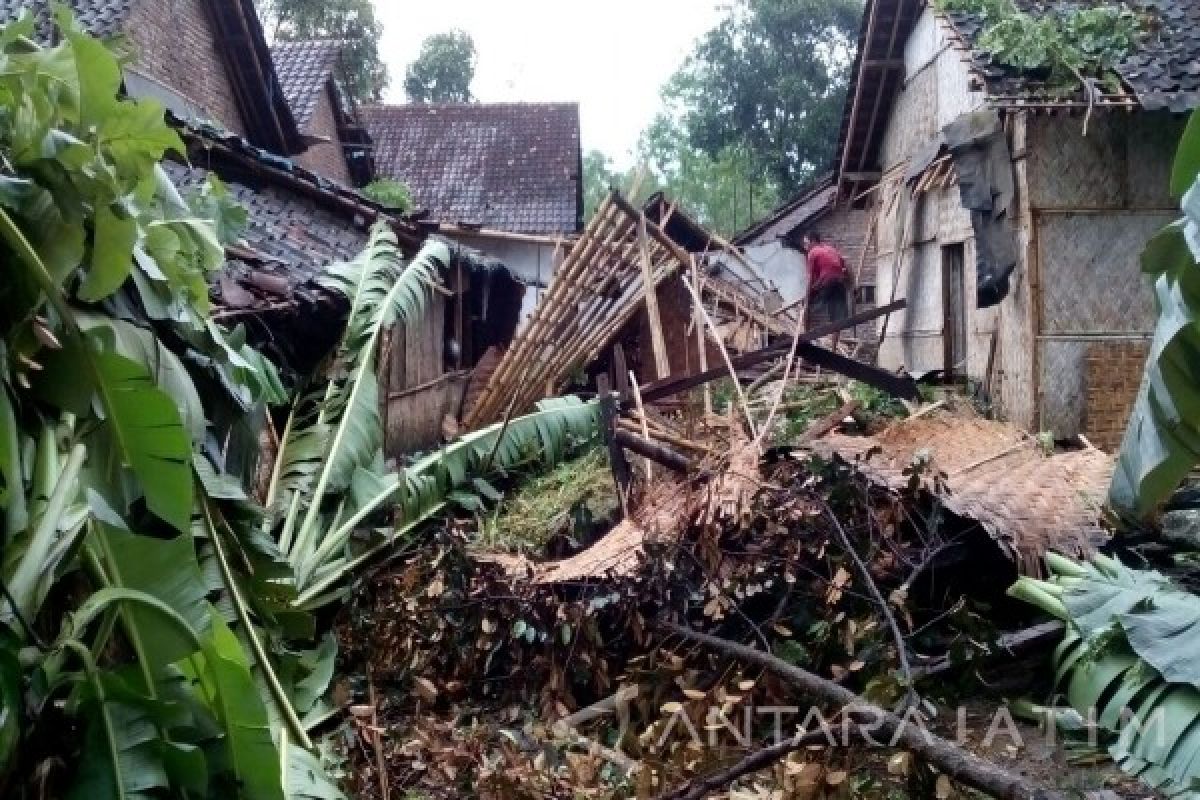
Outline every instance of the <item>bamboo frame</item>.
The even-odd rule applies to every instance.
[[[592,360],[619,331],[647,302],[663,279],[686,267],[690,260],[655,223],[645,219],[614,190],[606,198],[583,233],[565,255],[527,326],[517,335],[465,422],[469,430],[496,420],[511,401],[522,412],[546,394],[564,385],[576,369]],[[656,343],[656,361],[661,343],[662,366],[666,366],[665,340]]]

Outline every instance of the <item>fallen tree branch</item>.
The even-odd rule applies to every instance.
[[[845,530],[828,504],[822,502],[823,511],[830,520],[840,545],[851,559],[860,578],[891,630],[897,649],[897,655],[906,685],[905,706],[910,707],[915,706],[919,698],[916,694],[912,669],[908,658],[905,640],[893,613],[872,577],[868,568],[853,546]]]
[[[1064,632],[1064,624],[1058,620],[1053,620],[1016,632],[1000,636],[984,657],[985,662],[1007,657],[1016,657],[1059,640]],[[942,656],[927,663],[916,666],[913,672],[915,678],[920,679],[943,673],[961,666],[961,662],[956,662],[948,656]]]
[[[766,768],[796,751],[818,745],[829,745],[829,731],[818,729],[782,741],[755,751],[729,767],[707,776],[695,779],[667,794],[660,796],[659,800],[702,800],[710,794],[722,789],[740,778]],[[847,725],[846,730],[849,735],[860,737],[857,726]]]
[[[987,761],[931,732],[921,723],[892,713],[861,699],[850,690],[754,648],[696,631],[676,623],[664,622],[658,627],[719,652],[767,669],[805,693],[838,707],[840,712],[851,716],[858,722],[861,732],[866,736],[880,735],[873,741],[905,749],[919,756],[955,781],[1001,800],[1065,800],[1067,794],[1038,786],[1026,779]]]

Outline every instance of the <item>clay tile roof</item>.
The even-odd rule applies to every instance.
[[[342,40],[330,39],[313,39],[274,43],[271,49],[272,58],[287,101],[300,129],[306,132],[318,105],[320,94],[325,88],[337,64],[343,45]]]
[[[136,0],[65,0],[65,5],[72,10],[82,28],[101,38],[113,36],[120,32]],[[47,0],[0,0],[0,25],[19,18],[26,9],[32,10],[35,16],[39,38],[47,39],[52,29],[51,2]]]
[[[1148,17],[1150,31],[1138,48],[1115,68],[1141,106],[1149,110],[1167,109],[1179,112],[1200,106],[1200,0],[1118,0],[1119,4]],[[979,19],[963,13],[949,13],[947,17],[968,46],[972,47],[971,55],[974,66],[983,76],[992,96],[1023,96],[1038,97],[1044,93],[1037,77],[994,62],[988,55],[974,47],[982,31]],[[1028,11],[1039,14],[1092,5],[1086,0],[1017,0],[1019,6]]]
[[[575,232],[580,228],[582,207],[580,178],[581,168],[579,105],[572,103],[512,103],[508,104],[441,104],[365,107],[361,113],[374,144],[377,174],[406,183],[418,208],[428,209],[436,221],[516,232],[546,234]]]

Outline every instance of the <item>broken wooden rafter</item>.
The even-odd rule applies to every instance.
[[[649,460],[677,472],[686,473],[694,467],[692,460],[672,448],[648,438],[635,434],[624,428],[617,427],[613,436],[616,443]]]
[[[915,381],[909,376],[900,376],[840,355],[810,343],[815,340],[902,309],[906,306],[906,300],[900,299],[888,305],[860,313],[840,322],[820,327],[799,336],[797,354],[803,360],[874,386],[898,397],[914,400],[918,397]],[[718,367],[701,372],[654,382],[642,388],[643,402],[651,403],[729,375],[728,367]],[[763,349],[731,358],[730,365],[734,370],[743,370],[785,355],[790,347],[790,342],[771,345]]]

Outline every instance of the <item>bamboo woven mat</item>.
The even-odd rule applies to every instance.
[[[946,413],[897,422],[876,436],[860,437],[832,434],[813,444],[816,451],[827,456],[835,455],[852,464],[875,483],[897,490],[908,486],[909,476],[903,473],[922,453],[929,457],[931,467],[945,474],[945,489],[938,495],[947,508],[956,514],[978,521],[1017,564],[1022,574],[1041,575],[1043,553],[1053,551],[1077,557],[1087,556],[1107,537],[1100,523],[1101,510],[1116,463],[1110,455],[1092,448],[1047,455],[1037,441],[1013,427],[998,422]]]

